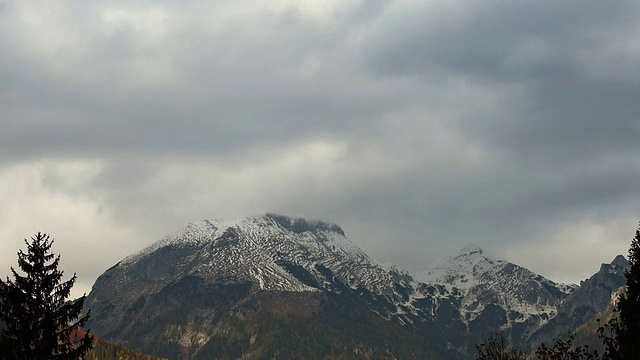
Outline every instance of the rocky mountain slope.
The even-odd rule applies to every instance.
[[[575,287],[555,283],[516,265],[492,256],[476,246],[470,246],[415,276],[394,267],[382,267],[351,242],[338,225],[271,214],[232,222],[206,221],[190,224],[172,235],[121,261],[98,278],[86,302],[93,315],[89,327],[97,334],[140,351],[174,359],[293,357],[300,358],[466,358],[473,354],[474,344],[482,340],[488,331],[504,331],[516,346],[524,344],[532,333],[554,318],[564,301],[580,290]]]
[[[570,331],[574,331],[584,324],[592,320],[598,313],[603,311],[610,305],[612,294],[618,291],[620,287],[626,284],[625,270],[629,270],[629,263],[622,255],[618,255],[610,264],[602,264],[600,270],[588,279],[581,282],[579,288],[558,307],[558,314],[533,334],[527,341],[528,347],[533,349],[542,342],[551,343],[553,339],[565,336]]]
[[[462,320],[468,327],[470,336],[478,335],[485,336],[487,332],[502,330],[516,347],[525,342],[532,333],[555,316],[558,308],[567,297],[576,291],[577,286],[573,285],[558,284],[528,270],[488,253],[476,245],[469,245],[453,256],[443,259],[429,267],[416,277],[425,284],[444,285],[449,293],[459,293],[460,302],[458,308]]]

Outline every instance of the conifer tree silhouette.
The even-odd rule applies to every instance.
[[[603,358],[613,360],[638,359],[640,355],[640,224],[630,245],[629,254],[630,269],[625,273],[627,280],[624,292],[620,296],[619,300],[616,307],[616,316],[610,321],[598,330],[605,344],[606,348]]]
[[[84,359],[86,352],[91,349],[93,338],[88,332],[82,336],[77,333],[78,328],[84,326],[90,315],[88,311],[84,316],[80,316],[84,305],[85,296],[73,301],[67,301],[76,279],[76,273],[67,281],[62,282],[63,272],[59,269],[60,255],[55,255],[50,251],[53,241],[49,235],[38,232],[30,241],[26,240],[27,252],[18,251],[18,265],[24,274],[18,273],[12,266],[11,270],[14,280],[0,281],[0,323],[3,323],[0,332],[0,358],[8,360]]]

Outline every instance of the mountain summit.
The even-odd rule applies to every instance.
[[[476,285],[479,279],[492,273],[497,268],[509,263],[493,255],[488,253],[479,246],[474,244],[471,244],[466,246],[453,256],[446,257],[436,262],[417,275],[417,279],[426,283],[434,283],[445,284],[452,288],[467,289]]]
[[[218,330],[234,324],[238,319],[255,316],[259,308],[282,315],[310,317],[314,314],[322,314],[332,308],[342,309],[348,304],[349,312],[365,314],[355,320],[362,326],[372,326],[370,316],[389,319],[399,311],[395,304],[408,299],[408,274],[386,269],[371,259],[346,237],[342,229],[334,224],[273,214],[267,214],[233,222],[203,221],[189,224],[175,233],[124,259],[98,278],[86,301],[93,314],[90,327],[110,340],[152,353],[158,345],[167,349],[155,353],[172,358],[212,358],[207,347],[220,340],[216,335]],[[339,311],[326,315],[324,319],[339,316]]]
[[[138,253],[126,258],[116,266],[125,274],[132,268],[148,263],[145,281],[156,281],[167,283],[183,276],[194,275],[208,279],[224,278],[235,281],[242,281],[255,284],[260,290],[303,291],[315,291],[323,286],[314,280],[320,270],[313,270],[319,266],[326,267],[342,280],[354,286],[362,285],[374,288],[383,293],[388,286],[385,277],[388,272],[372,260],[358,247],[345,237],[343,230],[337,225],[319,221],[314,221],[274,214],[267,214],[263,216],[252,217],[233,222],[211,221],[206,220],[189,224],[175,233],[155,243]],[[166,264],[162,264],[156,269],[154,259],[169,252],[172,260],[178,266],[169,273]],[[309,274],[302,268],[311,270]]]
[[[530,334],[556,315],[557,309],[564,299],[575,291],[576,286],[555,283],[524,268],[492,255],[476,245],[467,245],[454,255],[443,259],[430,266],[415,277],[426,284],[442,284],[452,293],[460,293],[459,309],[462,321],[468,326],[477,330],[484,329],[487,333],[493,329],[506,329],[511,341],[516,344],[526,340]]]

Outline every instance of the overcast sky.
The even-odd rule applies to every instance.
[[[335,222],[376,261],[418,270],[472,242],[558,282],[579,282],[621,253],[626,254],[640,215],[640,1],[505,1],[491,0],[415,1],[355,0],[325,1],[249,0],[61,1],[0,0],[0,274],[8,273],[24,240],[38,231],[51,233],[67,276],[77,271],[76,294],[89,290],[96,277],[118,261],[194,220],[235,218],[272,212]]]

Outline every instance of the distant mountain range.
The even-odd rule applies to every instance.
[[[498,258],[473,245],[415,275],[393,266],[383,267],[369,257],[346,237],[342,229],[335,224],[271,214],[234,222],[204,221],[191,224],[145,249],[124,259],[98,278],[85,303],[93,311],[89,326],[95,334],[142,352],[172,359],[261,358],[466,359],[475,355],[474,344],[484,340],[488,332],[503,332],[514,346],[531,347],[572,330],[606,308],[612,292],[624,284],[624,270],[628,265],[624,257],[617,258],[579,286],[556,283],[517,265]]]

